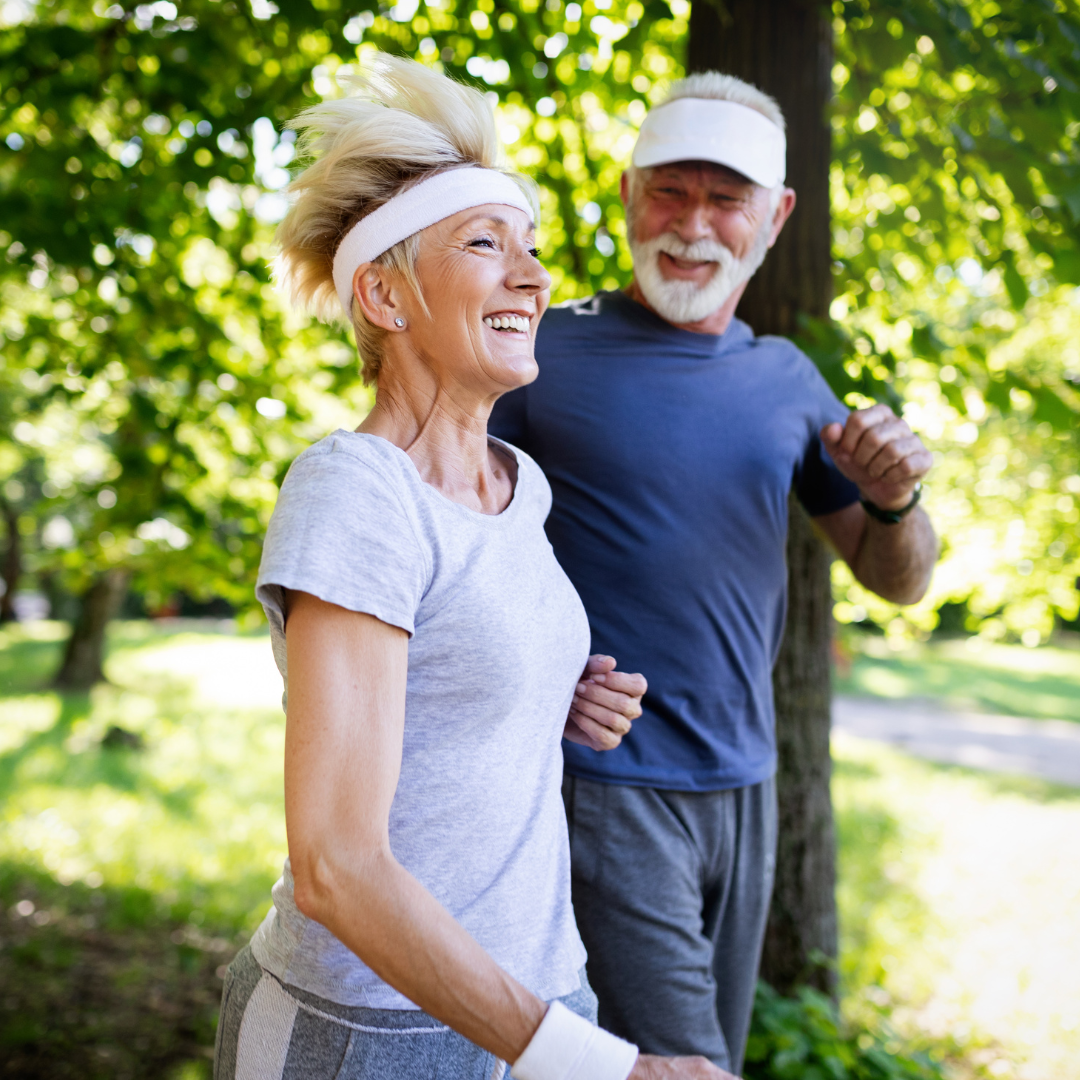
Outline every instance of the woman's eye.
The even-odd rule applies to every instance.
[[[535,247],[531,248],[529,252],[531,256],[537,259],[541,257],[542,253],[541,249]]]
[[[473,240],[469,244],[469,246],[486,246],[493,249],[495,246],[494,241],[486,237]]]

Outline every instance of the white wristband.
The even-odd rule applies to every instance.
[[[637,1047],[595,1026],[558,1002],[554,1000],[530,1042],[510,1071],[514,1080],[627,1080],[639,1056]]]

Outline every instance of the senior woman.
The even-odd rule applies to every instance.
[[[295,300],[323,314],[339,300],[354,328],[367,380],[377,383],[375,408],[355,432],[338,431],[301,454],[289,471],[268,531],[258,585],[287,692],[285,792],[289,856],[270,913],[226,977],[215,1067],[218,1080],[353,1078],[495,1080],[510,1062],[520,1080],[612,1080],[723,1075],[701,1059],[654,1059],[593,1025],[596,1001],[583,978],[584,953],[570,906],[568,845],[560,792],[562,730],[598,748],[615,745],[638,712],[643,679],[614,672],[610,658],[588,658],[589,629],[582,605],[544,538],[551,491],[528,456],[486,435],[488,413],[499,395],[536,377],[532,336],[549,299],[549,279],[534,250],[534,205],[523,184],[496,168],[492,114],[482,96],[414,63],[381,57],[353,96],[314,107],[297,120],[313,162],[293,183],[294,204],[280,231],[281,269]]]

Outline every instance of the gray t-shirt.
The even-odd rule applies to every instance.
[[[282,590],[301,590],[406,630],[410,634],[402,764],[389,824],[392,853],[505,970],[545,1001],[573,992],[585,957],[571,908],[567,828],[560,793],[562,770],[560,736],[590,644],[588,621],[576,592],[556,561],[542,526],[551,507],[550,487],[533,459],[512,448],[519,470],[512,503],[498,516],[484,515],[449,500],[422,480],[408,455],[379,436],[338,431],[299,455],[286,476],[266,537],[256,592],[270,622],[274,658],[287,684]],[[326,929],[300,913],[294,903],[289,862],[273,890],[273,906],[251,943],[258,963],[285,982],[339,1003],[380,1008],[415,1008]]]

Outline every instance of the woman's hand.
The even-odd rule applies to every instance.
[[[634,1068],[627,1080],[737,1080],[734,1076],[722,1070],[703,1057],[663,1057],[643,1054],[639,1056]]]
[[[615,671],[616,659],[598,653],[590,657],[575,692],[563,736],[573,742],[601,751],[615,749],[630,729],[633,720],[642,715],[641,699],[647,689],[647,682],[641,674],[631,674]]]

